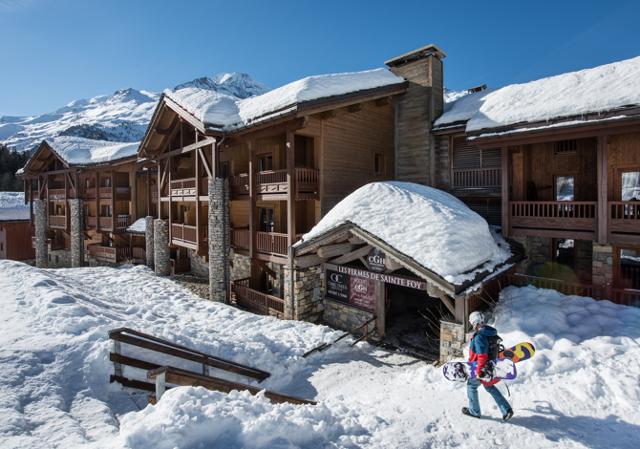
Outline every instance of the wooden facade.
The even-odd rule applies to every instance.
[[[36,256],[32,245],[33,229],[29,224],[29,220],[10,220],[0,220],[0,259],[7,259],[21,261],[33,260]]]

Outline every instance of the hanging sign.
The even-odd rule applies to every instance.
[[[349,284],[350,286],[350,293],[349,302],[355,306],[366,309],[371,311],[375,310],[376,294],[376,281],[359,277],[351,276]]]
[[[330,270],[326,270],[326,296],[340,301],[347,302],[349,301],[349,275]]]
[[[376,248],[372,248],[370,252],[367,257],[367,261],[371,270],[371,271],[379,273],[384,272],[386,268],[385,265],[385,253],[380,250]]]

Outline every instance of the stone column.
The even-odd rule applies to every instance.
[[[169,224],[167,219],[154,219],[154,237],[153,242],[154,254],[155,274],[159,276],[169,276],[171,272],[169,238]]]
[[[466,343],[465,341],[466,337],[465,330],[463,324],[445,320],[441,320],[440,339],[440,362],[444,363],[463,356],[463,349]]]
[[[592,284],[600,289],[600,291],[595,291],[593,296],[598,296],[606,298],[611,298],[613,282],[613,248],[609,245],[601,245],[596,242],[593,242],[592,263]]]
[[[69,199],[70,218],[70,235],[71,257],[71,267],[80,267],[84,265],[84,236],[83,203],[82,199]]]
[[[154,269],[154,216],[145,216],[145,243],[146,265],[150,268]]]
[[[46,268],[48,265],[48,251],[46,234],[47,228],[47,221],[46,202],[37,198],[34,202],[35,230],[35,235],[36,245],[35,249],[36,257],[36,266],[39,268]]]
[[[215,301],[224,302],[228,302],[229,276],[229,252],[230,242],[228,185],[225,179],[217,177],[209,181],[209,214],[208,219],[209,287],[210,299]]]

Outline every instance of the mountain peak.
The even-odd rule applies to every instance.
[[[256,81],[247,74],[235,72],[223,73],[217,74],[212,77],[201,77],[185,83],[180,84],[174,87],[174,91],[187,88],[195,88],[215,91],[227,94],[239,98],[246,98],[264,93],[269,90],[266,86]]]

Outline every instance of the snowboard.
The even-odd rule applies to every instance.
[[[477,362],[454,361],[443,364],[443,374],[445,378],[451,381],[465,382],[469,379],[476,379],[476,372]],[[516,369],[515,362],[508,358],[502,358],[487,362],[493,365],[493,379],[511,380],[515,379],[517,374]]]
[[[510,348],[505,349],[498,354],[498,359],[502,358],[511,359],[515,363],[527,360],[533,357],[535,353],[535,348],[533,344],[529,342],[521,342]]]

